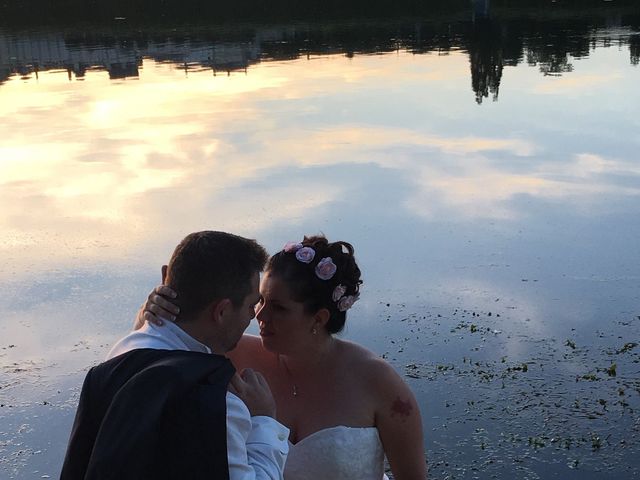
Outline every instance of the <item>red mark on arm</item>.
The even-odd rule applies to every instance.
[[[412,413],[413,407],[409,400],[404,401],[398,396],[391,406],[391,417],[398,415],[402,417],[407,417]]]

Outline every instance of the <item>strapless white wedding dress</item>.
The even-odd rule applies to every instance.
[[[377,429],[373,427],[355,427],[337,426],[317,431],[295,444],[291,444],[285,467],[284,476],[285,480],[379,480],[388,479],[384,473],[384,452]]]

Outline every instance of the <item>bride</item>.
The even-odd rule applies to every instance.
[[[238,371],[250,367],[261,372],[267,379],[277,403],[277,419],[290,429],[290,450],[284,474],[286,480],[378,480],[384,478],[384,459],[386,455],[395,480],[414,480],[427,478],[420,412],[414,396],[406,384],[388,363],[364,347],[333,336],[344,328],[347,311],[358,298],[361,274],[349,243],[339,241],[330,244],[324,236],[314,236],[297,243],[290,243],[270,258],[260,286],[261,299],[254,309],[260,330],[260,337],[245,334],[236,348],[228,354]],[[138,315],[136,326],[141,326],[145,320],[157,323],[178,313],[178,308],[167,300],[174,294],[168,287],[160,286],[153,291]]]

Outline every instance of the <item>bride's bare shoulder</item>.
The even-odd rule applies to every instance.
[[[343,361],[351,365],[355,366],[358,370],[363,369],[370,372],[375,376],[376,376],[384,372],[393,371],[393,369],[390,364],[379,355],[360,344],[345,340],[340,340],[341,348],[343,352]]]
[[[391,385],[396,386],[402,386],[404,382],[401,376],[392,365],[379,355],[363,346],[353,342],[341,340],[341,346],[343,350],[343,355],[342,362],[348,365],[352,374],[362,379],[367,385],[369,389],[384,391]]]
[[[245,333],[241,338],[236,348],[240,347],[241,348],[262,348],[261,340],[259,336]]]
[[[412,451],[407,445],[413,442],[422,445],[422,437],[420,409],[414,394],[400,372],[384,359],[367,349],[356,344],[350,344],[347,348],[353,356],[349,364],[349,374],[355,383],[357,381],[372,405],[375,423],[385,444],[401,445],[400,450]],[[413,452],[413,458],[421,459],[423,455],[419,452]],[[402,440],[404,434],[411,442]],[[398,452],[393,452],[391,456],[399,456]]]
[[[255,368],[261,361],[261,357],[265,355],[265,351],[262,345],[260,337],[254,335],[244,334],[235,348],[226,354],[230,358],[237,370],[241,370],[245,368]]]

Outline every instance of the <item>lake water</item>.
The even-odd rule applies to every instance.
[[[287,241],[318,232],[354,243],[365,281],[362,299],[350,313],[344,337],[363,343],[389,360],[408,381],[421,403],[431,479],[577,479],[634,478],[640,474],[640,158],[640,9],[609,3],[600,8],[463,9],[430,16],[327,20],[149,22],[120,18],[94,23],[0,26],[0,228],[0,478],[55,478],[59,472],[83,376],[127,330],[176,243],[191,230],[217,229],[257,238],[273,253]]]

